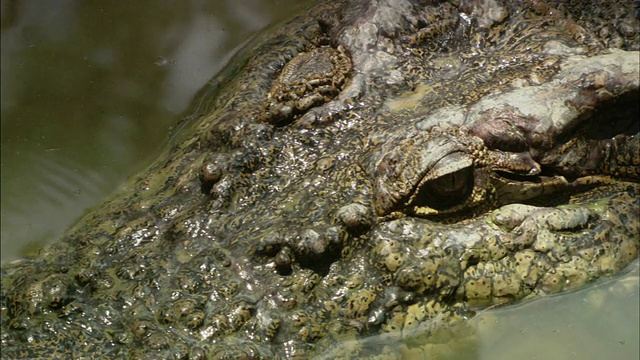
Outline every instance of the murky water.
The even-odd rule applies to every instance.
[[[114,2],[110,1],[2,1],[1,111],[1,185],[1,249],[3,260],[14,258],[22,252],[57,238],[88,209],[102,201],[130,176],[136,173],[158,156],[171,129],[186,112],[195,93],[225,65],[237,48],[255,32],[298,11],[305,4],[295,0],[266,1],[254,0],[203,1],[195,0]]]
[[[382,335],[367,338],[361,346],[373,353],[385,351],[402,359],[423,360],[571,360],[638,359],[640,355],[639,340],[640,336],[639,323],[640,304],[639,289],[640,262],[636,261],[622,277],[606,280],[572,293],[540,298],[517,305],[494,309],[482,312],[465,325],[435,337],[425,338],[419,330],[403,337]],[[317,359],[334,359],[333,353],[329,352]],[[347,343],[342,346],[353,346]]]
[[[57,238],[88,209],[102,201],[130,176],[141,170],[159,155],[171,130],[186,113],[195,94],[228,60],[237,48],[256,31],[302,9],[297,0],[264,1],[252,0],[201,1],[197,0],[135,1],[125,3],[106,1],[2,1],[1,113],[1,197],[1,247],[3,260],[17,257],[20,253]],[[458,344],[419,351],[407,350],[406,341],[396,350],[406,352],[406,358],[505,359],[638,359],[639,320],[638,267],[637,262],[626,276],[575,293],[531,302],[520,306],[488,311],[473,320],[476,335],[471,342],[460,340]],[[372,338],[367,341],[372,346],[383,346],[388,339]],[[394,339],[388,346],[398,346]]]
[[[477,328],[481,340],[478,348],[479,358],[496,360],[529,359],[563,360],[568,359],[594,360],[603,359],[640,359],[640,330],[639,264],[637,260],[631,267],[632,271],[621,277],[600,283],[574,293],[557,295],[516,306],[483,313],[471,321]]]

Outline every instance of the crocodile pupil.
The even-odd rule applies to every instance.
[[[449,173],[443,175],[437,178],[428,181],[423,184],[417,189],[417,193],[410,205],[421,207],[427,207],[439,210],[444,210],[463,203],[468,197],[473,187],[473,168],[471,166]]]

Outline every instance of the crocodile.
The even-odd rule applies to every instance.
[[[640,209],[639,61],[638,2],[632,1],[370,0],[322,1],[299,16],[256,37],[204,91],[198,114],[185,120],[176,142],[147,170],[132,179],[126,189],[92,211],[58,241],[46,246],[36,255],[2,264],[2,358],[154,358],[197,359],[310,358],[331,350],[334,357],[397,357],[391,348],[371,350],[355,340],[377,333],[401,338],[418,332],[429,343],[438,343],[482,309],[575,289],[601,278],[621,273],[638,258]]]

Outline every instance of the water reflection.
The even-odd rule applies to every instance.
[[[516,306],[499,309],[481,314],[472,321],[480,337],[479,359],[505,360],[510,359],[543,359],[556,360],[575,359],[588,360],[611,359],[638,359],[640,355],[640,331],[639,327],[640,307],[639,282],[640,264],[637,260],[630,267],[631,271],[621,277],[600,283],[570,294],[562,294],[529,302]]]
[[[435,334],[428,328],[417,329],[400,337],[387,335],[373,336],[358,342],[343,343],[333,351],[316,358],[319,359],[333,359],[347,349],[359,348],[366,353],[376,354],[383,353],[384,359],[441,360],[498,360],[527,359],[563,360],[638,359],[640,355],[640,331],[639,327],[640,307],[640,262],[636,261],[622,277],[603,281],[576,292],[535,299],[518,305],[484,311],[466,323]]]
[[[3,1],[1,75],[2,219],[1,240],[3,260],[14,258],[27,246],[57,239],[87,209],[101,202],[125,180],[159,155],[171,129],[186,111],[195,93],[228,62],[234,51],[256,31],[269,24],[289,16],[303,5],[295,1],[222,1],[184,0],[164,1],[160,7],[156,1],[138,1],[125,3],[95,1],[55,2],[41,1]]]

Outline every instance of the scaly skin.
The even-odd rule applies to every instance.
[[[418,330],[429,335],[463,322],[477,309],[575,288],[620,271],[638,256],[640,148],[638,141],[638,23],[634,1],[595,5],[580,1],[549,5],[541,1],[524,1],[506,5],[494,0],[436,2],[343,0],[324,3],[251,43],[237,76],[215,80],[223,85],[207,100],[208,113],[193,121],[174,148],[130,184],[127,190],[99,207],[36,257],[5,264],[2,269],[2,358],[306,358],[332,348],[338,357],[373,355],[346,341],[381,332],[399,336]]]

